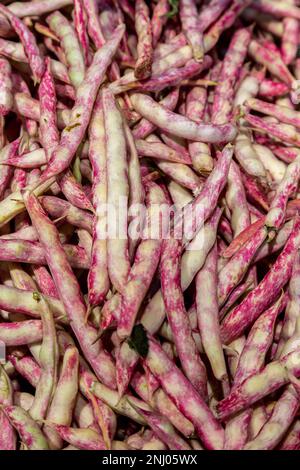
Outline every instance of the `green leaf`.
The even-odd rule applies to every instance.
[[[142,324],[137,324],[133,329],[131,336],[128,340],[128,343],[131,348],[135,350],[138,354],[144,358],[147,356],[149,348],[148,339],[146,331]]]
[[[179,6],[179,0],[169,0],[169,3],[171,7],[171,10],[166,14],[167,18],[171,18],[177,15]]]

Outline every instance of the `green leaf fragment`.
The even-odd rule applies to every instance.
[[[166,15],[167,18],[171,18],[177,15],[179,7],[179,0],[169,0],[169,3],[171,7],[171,9]]]
[[[144,358],[146,357],[148,353],[149,347],[148,339],[146,331],[143,325],[142,324],[138,324],[133,328],[131,336],[128,340],[128,343],[131,349],[134,349],[138,354]]]

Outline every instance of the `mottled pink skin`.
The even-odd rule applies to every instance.
[[[250,225],[250,216],[246,194],[243,184],[241,173],[238,165],[234,162],[232,162],[229,170],[228,177],[229,188],[228,188],[226,196],[226,201],[229,208],[231,212],[232,223],[234,236],[235,237],[244,230]]]
[[[186,114],[188,118],[196,122],[199,122],[203,120],[205,113],[206,106],[207,102],[207,89],[199,87],[193,87],[188,93],[186,99]]]
[[[293,162],[289,164],[287,168],[284,176],[282,180],[277,187],[275,195],[271,203],[270,209],[267,215],[265,225],[272,229],[278,230],[281,226],[285,218],[288,200],[292,194],[296,191],[299,183],[300,175],[300,158],[296,158]]]
[[[152,43],[153,47],[155,47],[160,38],[163,28],[167,20],[166,16],[169,11],[170,6],[168,0],[159,0],[153,9],[153,12],[151,20],[152,36]]]
[[[299,229],[300,227],[300,221],[298,217],[294,224],[293,230],[284,249],[266,275],[256,288],[248,294],[248,295],[225,319],[221,327],[221,336],[224,343],[228,344],[234,339],[240,336],[267,307],[276,299],[282,288],[290,278],[295,254],[299,247],[300,241]]]
[[[267,197],[260,186],[258,182],[255,178],[245,172],[241,172],[242,179],[248,199],[255,204],[258,204],[264,211],[268,211],[269,207]]]
[[[107,237],[107,263],[109,276],[112,283],[118,292],[122,292],[127,280],[130,269],[128,232],[127,227],[128,223],[129,185],[128,173],[127,144],[123,119],[114,96],[109,88],[102,89],[102,101],[105,132],[107,180],[107,203],[112,205],[116,212],[116,217],[115,222],[119,228],[122,237]],[[125,202],[123,210],[123,214],[122,220],[118,211],[120,198],[125,198]]]
[[[71,85],[63,84],[55,84],[55,88],[56,94],[60,97],[67,98],[72,100],[75,101],[76,97],[75,91],[73,87]]]
[[[50,37],[46,37],[45,39],[44,37],[44,43],[48,50],[52,52],[63,65],[67,67],[67,62],[65,53],[61,47]],[[52,29],[48,28],[50,32],[53,36],[54,33],[50,30]],[[59,41],[58,37],[56,41]]]
[[[279,2],[279,4],[271,0],[257,0],[250,5],[256,9],[265,13],[269,13],[280,18],[288,17],[293,18],[300,20],[300,9],[290,4],[290,2]]]
[[[14,110],[16,113],[39,122],[40,116],[40,111],[39,104],[37,100],[31,99],[24,93],[16,93],[14,96]]]
[[[174,137],[167,133],[160,132],[159,134],[164,143],[180,155],[180,157],[184,163],[188,164],[190,163],[191,165],[191,158],[188,151],[184,145],[177,141]]]
[[[231,27],[234,23],[236,19],[242,12],[251,2],[251,0],[234,0],[232,4],[214,24],[210,28],[204,35],[204,49],[206,53],[215,46],[219,39],[221,34],[227,29]]]
[[[166,109],[156,102],[150,97],[150,96],[134,93],[131,98],[134,108],[144,117],[163,130],[177,136],[197,141],[210,142],[214,143],[231,141],[235,137],[236,131],[234,126],[229,124],[218,126],[207,124],[198,124],[181,115]]]
[[[47,269],[43,266],[33,266],[32,268],[35,278],[35,280],[38,286],[41,293],[45,295],[47,295],[54,298],[58,298],[58,296],[56,288],[51,276]]]
[[[130,348],[127,342],[123,342],[121,346],[116,349],[116,360],[117,380],[117,384],[120,397],[124,394],[127,389],[129,383],[138,361],[138,357],[135,351]]]
[[[97,398],[96,397],[97,406],[101,411],[104,424],[107,430],[108,436],[110,440],[113,440],[117,429],[117,418],[113,410],[101,400]]]
[[[276,253],[280,249],[284,247],[292,231],[293,227],[293,220],[290,220],[284,225],[280,228],[277,234],[274,239],[270,242],[266,240],[262,246],[258,250],[256,254],[253,259],[253,264],[254,264],[263,259],[271,254]],[[298,212],[297,210],[290,216],[294,217]]]
[[[212,62],[210,56],[204,56],[203,62],[199,63],[192,59],[192,60],[187,61],[185,65],[179,68],[171,68],[164,72],[159,75],[151,77],[143,83],[139,82],[132,83],[132,86],[128,85],[128,88],[135,88],[140,91],[160,91],[166,88],[179,85],[183,81],[191,78],[197,75],[210,66]],[[124,91],[122,89],[118,92]]]
[[[8,357],[10,361],[14,366],[17,372],[24,378],[34,387],[36,387],[40,379],[41,375],[41,368],[30,356],[26,356],[19,358],[16,356],[12,355]]]
[[[0,288],[1,297],[0,304],[1,309],[5,310],[12,313],[22,313],[31,317],[40,318],[40,314],[37,308],[32,308],[32,292],[26,291],[3,285],[1,285]],[[63,309],[60,303],[56,301],[53,297],[47,297],[47,300],[50,305],[53,312],[56,317],[59,316],[61,317],[63,313]]]
[[[261,227],[237,252],[232,257],[220,272],[219,274],[218,291],[218,298],[219,306],[222,306],[232,291],[239,283],[243,278],[247,271],[258,249],[266,238],[267,234],[265,227]]]
[[[270,52],[280,57],[280,51],[279,49],[272,40],[264,37],[261,40],[261,45]]]
[[[129,0],[119,0],[119,2],[120,6],[125,13],[129,16],[131,20],[134,20],[134,9],[132,5]]]
[[[105,39],[102,32],[101,27],[98,16],[98,9],[96,0],[87,0],[84,5],[85,9],[88,19],[88,31],[90,36],[97,48],[100,48],[105,43]]]
[[[13,104],[12,89],[11,72],[11,68],[9,62],[4,58],[0,57],[0,89],[1,95],[0,110],[0,114],[3,116],[9,113],[11,109]]]
[[[105,1],[101,6],[100,13],[99,17],[101,26],[106,41],[120,22],[124,22],[123,15],[120,15],[120,9],[115,8],[115,6],[110,2]],[[122,40],[122,48],[123,46],[123,42]]]
[[[273,143],[270,146],[270,148],[275,155],[286,163],[290,164],[289,163],[293,162],[298,155],[298,149],[295,147],[286,147]]]
[[[39,16],[49,12],[53,10],[59,9],[67,5],[72,4],[72,0],[39,0],[39,2],[32,1],[20,2],[14,2],[7,8],[11,11],[17,16],[21,18],[27,16]]]
[[[27,182],[28,185],[33,185],[38,184],[39,179],[41,174],[41,170],[38,168],[34,168],[36,169],[32,169],[29,173],[28,171]]]
[[[1,14],[0,17],[0,33],[1,37],[10,37],[14,36],[14,32],[8,20]]]
[[[86,73],[85,79],[77,90],[76,100],[72,111],[70,123],[71,128],[67,127],[63,130],[59,146],[55,150],[52,155],[47,168],[42,174],[40,182],[45,181],[51,177],[60,173],[66,169],[72,160],[77,149],[83,138],[90,120],[93,106],[95,101],[99,86],[102,81],[107,68],[110,64],[113,56],[124,33],[124,26],[120,25],[116,30],[109,41],[99,50],[95,53],[92,63]]]
[[[233,390],[247,378],[259,371],[264,366],[266,355],[273,341],[275,324],[278,315],[285,309],[288,299],[287,294],[283,294],[281,298],[258,318],[252,327],[249,333],[242,352],[239,357],[239,361],[234,379]]]
[[[57,127],[56,108],[57,104],[54,80],[51,71],[50,62],[49,58],[45,58],[46,68],[38,90],[40,107],[40,124],[39,135],[42,146],[45,150],[46,157],[49,162],[52,152],[59,142],[59,133]]]
[[[144,375],[141,371],[136,371],[133,375],[130,384],[138,395],[146,402],[152,403],[153,399],[153,394],[160,386],[159,382],[153,374],[146,368]],[[155,390],[153,385],[155,384]],[[150,376],[150,381],[149,379]]]
[[[297,199],[291,200],[288,201],[287,208],[286,218],[288,219],[295,216],[299,211],[300,209],[300,200],[298,197]]]
[[[163,160],[172,162],[177,163],[191,164],[190,157],[182,153],[181,154],[166,145],[162,143],[157,142],[148,142],[141,139],[136,139],[135,142],[137,151],[140,156],[151,157],[155,159]]]
[[[89,46],[89,39],[87,33],[87,27],[85,15],[84,10],[84,5],[82,0],[74,0],[74,24],[76,33],[78,37],[79,42],[83,51],[86,66],[89,65],[90,61]]]
[[[230,43],[223,62],[218,84],[215,89],[211,120],[216,124],[224,124],[230,120],[231,116],[234,94],[234,86],[240,74],[247,52],[251,37],[251,33],[250,29],[243,28],[236,31],[233,36]]]
[[[32,222],[38,233],[41,243],[45,250],[45,256],[60,298],[63,303],[71,324],[71,326],[78,340],[86,358],[94,369],[98,377],[108,386],[115,389],[115,370],[113,362],[109,354],[102,349],[101,341],[92,344],[96,339],[98,335],[97,330],[90,326],[85,324],[86,307],[83,300],[79,284],[69,264],[62,246],[59,239],[59,235],[55,227],[45,214],[36,198],[32,195],[25,193],[23,197]],[[52,247],[51,252],[47,248],[50,243]],[[66,285],[66,278],[69,280]]]
[[[77,91],[77,89],[84,79],[85,73],[85,64],[83,52],[78,39],[77,35],[69,21],[60,11],[56,11],[47,16],[46,21],[53,32],[60,40],[59,50],[55,44],[51,48],[57,51],[56,54],[60,61],[67,65],[70,81]]]
[[[64,200],[54,196],[42,196],[40,200],[44,208],[53,219],[59,219],[62,217],[70,224],[88,231],[90,233],[92,233],[93,217],[91,214],[70,204],[70,203]]]
[[[281,96],[287,94],[289,91],[289,87],[284,83],[276,82],[269,79],[263,79],[260,84],[259,93],[260,96],[268,98],[273,97]]]
[[[181,242],[173,238],[163,241],[160,270],[161,272],[161,288],[166,312],[171,329],[178,354],[184,371],[190,381],[203,398],[207,396],[206,370],[203,364],[192,336],[192,331],[184,305],[184,301],[181,288],[180,265],[180,259],[182,248]]]
[[[151,283],[159,262],[161,250],[161,240],[143,240],[138,247],[136,253],[133,265],[129,273],[128,282],[129,288],[124,287],[121,297],[120,306],[120,314],[117,331],[118,336],[123,340],[130,335],[136,319],[139,309]],[[135,293],[133,294],[132,290],[135,285]]]
[[[19,346],[37,342],[41,340],[43,335],[42,328],[42,322],[39,320],[28,320],[20,322],[0,323],[0,340],[4,342],[8,346]]]
[[[184,219],[185,226],[189,233],[197,233],[204,223],[212,214],[217,204],[219,196],[225,185],[233,153],[233,149],[232,146],[225,146],[221,154],[213,171],[211,172],[198,196],[189,204],[191,210]],[[182,224],[182,212],[175,219],[175,228],[174,226],[175,234],[178,229],[180,234],[180,228]],[[201,214],[201,217],[196,217],[197,214]]]
[[[283,325],[278,339],[278,347],[276,353],[276,358],[280,357],[286,343],[296,332],[299,313],[299,308],[300,304],[299,299],[300,292],[299,290],[300,282],[299,284],[300,276],[300,263],[299,252],[297,252],[295,260],[293,266],[292,274],[289,282],[289,286],[288,290],[289,294],[289,301],[286,308],[284,317],[283,321]]]
[[[44,72],[45,65],[44,63],[44,59],[42,58],[34,36],[23,22],[9,10],[5,6],[0,4],[0,10],[9,20],[12,26],[18,35],[23,46],[26,54],[28,58],[29,64],[33,73],[34,80],[40,81]]]
[[[161,240],[149,240],[143,235],[142,240],[137,250],[134,264],[129,274],[129,284],[125,286],[123,295],[121,297],[119,306],[120,308],[119,317],[118,332],[122,333],[122,331],[128,333],[133,326],[138,311],[148,289],[159,261],[161,248]],[[126,389],[137,361],[136,353],[128,347],[127,343],[123,343],[117,355],[117,375],[118,389],[121,396]],[[149,211],[152,205],[157,205],[168,204],[167,196],[163,190],[154,183],[147,183],[147,193],[146,204]],[[132,292],[132,287],[136,282],[136,293]],[[142,279],[142,286],[139,284]],[[147,227],[147,221],[144,226]],[[146,253],[142,252],[146,249]]]
[[[1,164],[0,169],[0,199],[2,199],[6,190],[9,185],[14,172],[13,168],[9,166],[6,165],[2,166]],[[4,154],[5,157],[10,158],[14,157],[17,153],[20,142],[19,138],[9,144],[0,151],[0,154]]]
[[[40,109],[38,100],[33,99],[26,93],[15,93],[14,98],[14,112],[22,117],[28,118],[34,121],[40,121]],[[58,111],[58,126],[60,129],[67,125],[68,121],[69,123],[70,112],[67,108],[62,110],[60,108]]]
[[[49,423],[50,427],[52,427],[60,436],[63,440],[76,447],[83,450],[92,450],[96,451],[103,450],[107,450],[102,438],[101,434],[97,434],[96,431],[90,431],[94,433],[93,440],[89,434],[87,434],[87,437],[82,436],[81,433],[79,435],[79,431],[84,431],[83,429],[73,428],[67,426],[55,424],[53,423]]]
[[[138,413],[142,415],[145,420],[157,437],[163,441],[167,445],[170,450],[191,450],[190,446],[180,437],[174,429],[169,421],[158,413],[141,409],[137,409]]]
[[[13,192],[23,188],[26,186],[27,178],[27,174],[24,170],[17,168],[16,168],[14,172],[14,174],[13,178],[11,182],[11,189]]]
[[[181,413],[173,402],[161,387],[153,394],[153,401],[158,411],[169,420],[178,431],[184,436],[188,438],[194,434],[194,427],[192,423]]]
[[[195,0],[181,0],[180,3],[179,15],[182,26],[182,29],[192,49],[194,57],[196,61],[201,61],[204,55],[203,36],[199,23],[198,16],[197,8]]]
[[[141,168],[140,162],[133,135],[128,123],[124,122],[124,126],[126,142],[127,146],[128,158],[128,170],[129,192],[129,205],[140,205],[145,203],[145,189],[147,186],[147,184],[143,185],[142,179]],[[134,239],[129,232],[129,249],[130,257],[132,257],[138,243],[138,239]],[[129,217],[130,223],[140,223],[139,215],[134,215]]]
[[[289,18],[283,18],[283,33],[281,47],[281,52],[284,63],[288,65],[292,63],[295,59],[297,55],[298,46],[300,30],[299,24],[300,16],[300,8],[299,11],[299,19]]]
[[[155,334],[160,328],[165,318],[165,308],[162,296],[161,291],[158,291],[149,303],[141,319],[141,322],[150,333]],[[128,347],[127,343],[123,343],[120,349],[120,367],[117,369],[120,371],[119,380],[119,388],[122,384],[122,390],[126,389],[129,383],[131,375],[138,361],[138,356],[135,351]],[[217,228],[218,223],[221,214],[221,210],[216,210],[207,223],[214,232]],[[158,302],[154,301],[154,299],[158,299]]]
[[[255,438],[249,441],[244,448],[246,450],[271,450],[275,448],[285,434],[292,423],[296,415],[299,408],[299,396],[292,385],[288,385],[274,407],[270,417]],[[277,425],[277,432],[273,432],[273,425]]]
[[[18,62],[22,62],[27,63],[28,61],[27,57],[24,51],[23,45],[20,43],[14,43],[16,42],[6,40],[1,38],[0,41],[0,48],[1,54],[9,58]],[[52,73],[55,78],[64,82],[65,83],[69,84],[70,82],[68,75],[67,69],[64,64],[53,59],[50,59],[51,69]]]
[[[280,443],[279,450],[299,450],[300,448],[300,422],[298,418],[293,424],[286,435],[282,442]]]
[[[152,37],[152,33],[150,15],[149,9],[147,5],[144,0],[136,0],[135,5],[135,27],[138,39],[137,48],[137,54],[138,56],[135,67],[135,77],[140,80],[148,78],[151,74],[153,58]]]
[[[46,259],[44,250],[41,244],[33,241],[19,240],[10,240],[0,239],[0,257],[1,261],[13,261],[34,264],[46,264]],[[90,263],[84,249],[76,245],[64,245],[65,252],[72,267],[76,268],[89,269]]]
[[[219,314],[221,320],[224,316],[237,301],[241,296],[245,294],[248,290],[257,284],[255,281],[256,279],[256,267],[254,266],[249,269],[249,273],[246,276],[244,282],[240,283],[232,292],[229,296],[226,302],[223,307],[219,310]]]
[[[21,75],[12,74],[12,78],[13,82],[13,87],[17,92],[24,93],[30,100],[32,99],[30,90],[25,80],[23,79]],[[33,137],[37,135],[38,130],[37,128],[37,124],[34,120],[27,117],[25,119],[26,129],[29,135]]]
[[[211,365],[213,373],[217,380],[228,381],[226,370],[226,366],[220,339],[219,316],[217,293],[218,278],[217,267],[218,251],[216,242],[208,255],[202,268],[197,274],[195,283],[196,287],[196,292],[197,322],[202,343],[204,350]]]
[[[158,43],[154,51],[154,60],[158,60],[170,54],[183,46],[187,44],[186,39],[183,33],[179,33],[179,34],[173,37],[168,43],[162,42],[163,43]]]
[[[84,6],[87,16],[88,25],[88,29],[89,35],[98,49],[102,47],[106,41],[105,37],[102,30],[102,16],[98,14],[98,6],[96,0],[88,0],[84,2]],[[116,62],[112,62],[112,64],[108,73],[109,77],[115,80],[120,79],[120,73],[119,68]],[[110,26],[114,27],[114,22],[110,22]],[[111,31],[108,36],[109,38],[113,31]]]
[[[104,120],[100,94],[98,96],[95,103],[93,117],[89,129],[89,137],[90,141],[89,152],[89,159],[92,165],[93,177],[92,193],[93,195],[93,205],[96,213],[95,215],[93,229],[93,243],[91,267],[88,276],[89,305],[97,305],[102,303],[108,291],[110,282],[109,281],[107,263],[107,244],[102,235],[102,223],[104,215],[101,212],[102,204],[106,202],[107,193],[105,189],[107,184],[106,171],[105,137],[104,126]]]
[[[299,351],[295,350],[287,355],[279,361],[270,362],[265,368],[244,380],[240,385],[230,392],[230,394],[217,405],[219,419],[223,420],[235,413],[249,407],[250,406],[278,389],[289,382],[289,373],[298,377],[300,376],[299,357]],[[260,388],[256,387],[256,391],[248,391],[247,385],[257,379],[261,385]],[[272,371],[276,370],[276,373],[272,377]]]
[[[160,385],[158,380],[144,364],[145,375],[146,383],[147,383],[148,397],[148,401],[153,399],[153,394],[159,389]]]
[[[252,410],[246,410],[238,414],[231,419],[227,421],[225,429],[225,441],[224,450],[241,450],[244,446],[247,441],[248,437],[248,430],[251,418]]]
[[[81,400],[78,394],[78,382],[79,354],[78,349],[74,346],[69,345],[69,346],[63,348],[63,360],[59,375],[59,379],[55,388],[52,401],[49,407],[46,418],[50,423],[51,421],[68,426],[71,425],[73,418],[73,412],[75,420],[77,420],[76,409]],[[45,434],[52,450],[60,450],[63,446],[63,441],[55,431],[50,427],[44,426],[43,431]],[[63,407],[63,415],[61,412]],[[78,423],[80,428],[80,423]]]
[[[94,212],[93,206],[91,202],[85,193],[80,183],[77,182],[71,171],[67,170],[62,176],[59,180],[59,184],[62,191],[68,201],[74,206],[80,209],[84,210],[88,210]]]
[[[118,320],[120,312],[119,306],[120,304],[120,296],[117,292],[117,294],[105,301],[101,313],[101,317],[100,328],[101,330],[105,330],[110,327],[114,325],[116,325],[116,321]],[[117,340],[116,344],[119,345],[120,341],[118,338],[114,338]]]
[[[160,382],[163,389],[170,397],[177,407],[194,425],[197,433],[207,449],[222,449],[224,444],[224,431],[205,403],[188,380],[169,358],[158,343],[149,334],[149,351],[147,357],[143,360],[147,366]]]
[[[249,46],[249,53],[253,58],[257,62],[263,65],[268,69],[270,73],[277,77],[288,86],[291,86],[294,80],[292,75],[282,60],[279,54],[274,54],[274,51],[271,51],[269,48],[265,47],[265,43],[261,45],[257,40],[252,39]]]
[[[19,407],[10,405],[12,406],[6,406],[2,409],[7,417],[20,436],[21,440],[29,450],[48,450],[48,445],[46,439],[42,433],[39,426],[30,416],[26,411]]]
[[[1,38],[0,41],[0,51],[2,55],[11,59],[22,62],[27,62],[28,60],[24,51],[24,49],[21,43],[16,43],[12,41],[6,40]]]
[[[16,450],[16,437],[15,432],[13,428],[5,414],[0,410],[0,424],[1,428],[0,437],[0,450]],[[12,384],[10,381],[10,379],[4,370],[0,369],[0,406],[7,406],[12,405],[14,400]]]
[[[80,163],[80,167],[81,175],[85,177],[86,179],[92,183],[93,178],[92,175],[92,167],[88,159],[81,159]]]
[[[198,19],[198,26],[200,31],[204,31],[210,27],[214,23],[227,7],[231,0],[212,0],[208,5],[202,6],[202,10],[201,8]]]
[[[188,92],[186,100],[186,116],[190,119],[196,122],[200,122],[204,119],[207,102],[207,90],[203,87],[194,87]],[[196,142],[189,142],[188,147],[189,153],[193,162],[194,167],[197,168],[201,165],[199,155],[203,155],[203,144]],[[209,148],[207,148],[207,153],[209,156]],[[204,165],[204,171],[207,167]]]
[[[284,106],[277,105],[260,100],[258,99],[252,98],[246,102],[246,107],[249,109],[254,110],[266,115],[275,117],[277,119],[281,122],[285,123],[290,124],[298,128],[300,127],[300,113]]]
[[[128,90],[148,91],[157,92],[169,87],[180,85],[183,80],[191,78],[211,66],[212,61],[209,56],[204,56],[203,61],[199,63],[192,59],[187,61],[185,65],[179,68],[175,67],[167,70],[157,75],[153,75],[148,79],[144,81],[134,81],[130,75],[122,77],[121,79],[111,84],[110,87],[114,94],[118,94]]]
[[[5,414],[1,411],[0,412],[0,427],[1,431],[0,438],[0,447],[1,451],[15,451],[16,449],[16,437],[15,432],[13,428]],[[1,399],[0,402],[1,404]]]

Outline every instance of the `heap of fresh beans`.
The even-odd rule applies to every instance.
[[[0,1],[0,450],[63,450],[187,450],[300,449],[300,106],[300,59],[297,55],[300,38],[300,1],[291,0],[37,0],[19,2]]]

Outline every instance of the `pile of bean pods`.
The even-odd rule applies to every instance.
[[[300,449],[300,206],[300,59],[297,54],[300,43],[300,1],[290,0],[37,0],[19,2],[0,1],[0,450],[127,450]]]

